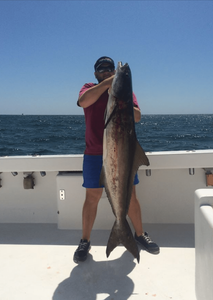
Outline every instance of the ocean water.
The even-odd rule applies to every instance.
[[[83,115],[0,115],[0,156],[33,155],[50,155],[73,154],[83,154],[85,146],[85,124]],[[136,124],[136,129],[137,137],[144,150],[149,152],[160,151],[194,150],[213,149],[213,115],[144,115],[139,123]]]

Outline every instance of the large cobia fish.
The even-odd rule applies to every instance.
[[[103,164],[100,179],[100,184],[105,186],[106,193],[116,219],[109,238],[106,251],[107,258],[118,244],[123,244],[130,253],[139,261],[139,251],[131,230],[126,218],[128,211],[133,187],[134,177],[140,165],[149,165],[149,161],[145,153],[141,147],[136,137],[133,104],[132,87],[131,72],[128,64],[123,65],[119,61],[116,71],[109,93],[109,97],[106,112],[106,117],[103,142]]]

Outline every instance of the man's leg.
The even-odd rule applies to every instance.
[[[82,234],[82,238],[77,249],[74,254],[73,260],[77,263],[81,262],[86,260],[88,253],[91,247],[90,244],[90,236],[93,226],[96,217],[98,204],[102,194],[103,190],[102,188],[86,188],[86,197],[83,208],[82,215],[82,227],[83,225]]]
[[[143,228],[142,221],[141,210],[139,202],[136,195],[136,189],[134,184],[132,194],[129,207],[128,215],[132,223],[134,228],[137,235],[138,236],[142,235],[144,233]]]
[[[88,241],[90,240],[90,236],[93,226],[94,222],[96,217],[98,204],[102,194],[103,190],[102,188],[87,188],[86,191],[86,197],[83,208],[82,217],[82,226],[83,230],[82,235],[82,239],[86,239]]]
[[[140,205],[136,195],[136,190],[134,185],[129,207],[128,215],[132,223],[135,230],[135,238],[138,244],[144,249],[150,253],[155,254],[159,254],[160,250],[158,245],[152,241],[147,232],[144,232],[143,229],[141,213]]]

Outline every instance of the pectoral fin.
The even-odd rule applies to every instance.
[[[138,141],[136,141],[136,149],[135,153],[134,164],[136,166],[137,170],[139,166],[144,165],[149,166],[150,164],[148,158],[145,153],[143,149],[140,145]]]

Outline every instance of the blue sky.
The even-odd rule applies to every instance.
[[[79,91],[83,84],[87,82],[95,82],[93,65],[100,56],[106,55],[112,57],[116,63],[120,61],[129,63],[132,73],[133,89],[136,95],[143,114],[158,114],[213,113],[213,1],[65,1],[41,1],[0,1],[0,36],[1,44],[0,67],[0,114],[82,114],[83,110],[76,105]]]

